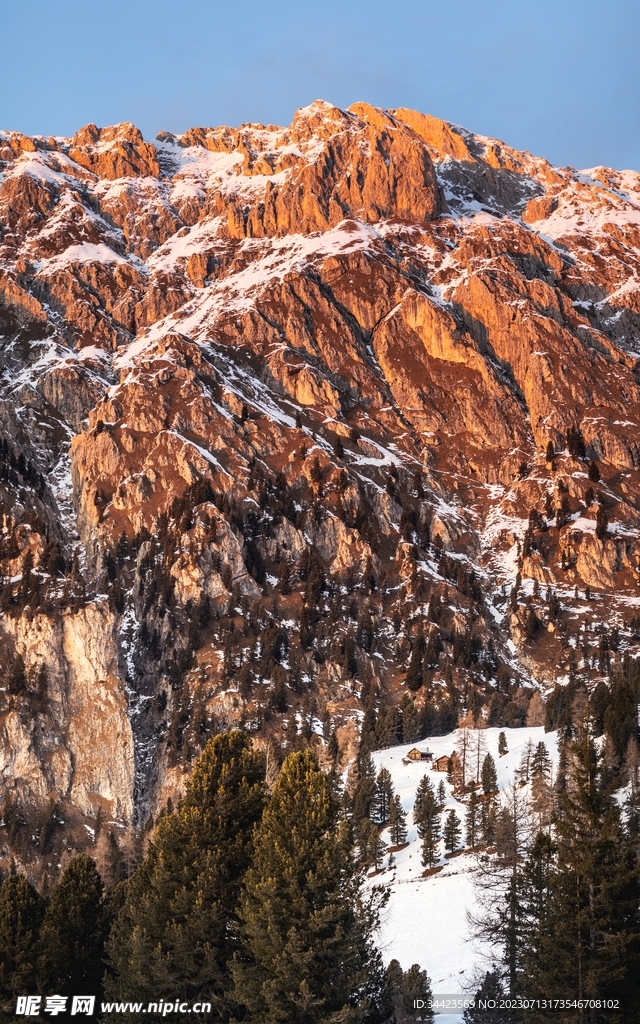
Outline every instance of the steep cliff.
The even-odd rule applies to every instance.
[[[449,727],[467,708],[497,724],[524,724],[533,692],[562,682],[588,691],[623,654],[636,651],[640,576],[640,174],[629,171],[565,169],[413,110],[383,111],[361,102],[344,111],[319,101],[297,112],[290,127],[199,128],[146,143],[134,125],[84,126],[71,140],[0,133],[1,605],[0,775],[13,822],[54,804],[59,818],[91,827],[98,812],[122,824],[141,823],[180,790],[182,774],[211,731],[241,722],[265,742],[292,744],[295,733],[334,729],[346,757],[357,723],[384,744]]]

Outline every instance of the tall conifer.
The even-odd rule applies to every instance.
[[[454,809],[451,809],[446,816],[443,834],[445,848],[448,852],[452,853],[459,848],[462,833],[460,820]]]
[[[104,904],[104,885],[93,860],[85,853],[73,858],[60,879],[50,891],[41,932],[42,953],[38,962],[39,988],[40,992],[66,995],[98,993],[104,971],[103,952],[107,922]]]
[[[417,826],[418,837],[422,840],[421,855],[421,862],[424,867],[432,868],[438,859],[439,845],[441,834],[439,807],[433,786],[425,774],[418,787],[413,810],[413,819]]]
[[[474,788],[471,792],[465,820],[465,836],[466,844],[473,849],[478,843],[480,832],[480,809],[478,795]]]
[[[388,821],[393,799],[394,792],[391,774],[388,769],[383,767],[378,774],[376,781],[376,785],[374,802],[375,818],[379,824],[383,824]]]
[[[36,969],[39,952],[39,931],[44,911],[44,902],[25,877],[13,869],[0,888],[0,1009],[9,1014],[15,1014],[15,997],[36,991],[37,981]]]
[[[640,891],[635,853],[624,834],[617,803],[600,784],[602,758],[586,729],[582,729],[578,739],[572,743],[569,752],[569,775],[567,788],[560,796],[560,816],[556,826],[557,856],[552,867],[545,867],[544,889],[550,891],[551,899],[541,903],[525,956],[524,989],[530,995],[562,990],[570,998],[595,1000],[632,995],[640,946]],[[590,1008],[586,1016],[587,1021],[615,1020],[614,1014],[601,1015],[597,1008]]]
[[[375,1019],[382,983],[382,966],[371,937],[378,920],[376,905],[364,899],[362,874],[355,867],[349,826],[341,817],[328,783],[310,749],[288,755],[266,811],[256,832],[254,861],[247,874],[240,912],[244,950],[235,960],[233,968],[237,1001],[243,1004],[250,1020],[266,1024],[311,1024],[333,1020],[353,1024]]]
[[[403,809],[400,796],[395,794],[392,801],[389,820],[389,834],[392,845],[397,846],[403,844],[407,838],[407,834],[406,815]]]
[[[228,1018],[233,1009],[227,994],[230,984],[229,963],[237,947],[235,914],[242,880],[251,858],[253,827],[261,816],[264,799],[264,757],[252,749],[250,738],[239,730],[217,736],[207,744],[194,769],[183,803],[177,813],[161,818],[144,861],[126,885],[124,904],[115,922],[107,945],[111,970],[106,986],[109,997],[155,1001],[162,997],[211,1000],[219,1017]]]

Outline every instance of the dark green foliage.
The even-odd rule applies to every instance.
[[[562,498],[559,506],[556,512],[556,525],[558,530],[562,529],[569,521],[572,511],[570,501],[566,493]]]
[[[496,804],[495,793],[493,797],[482,799],[480,806],[480,834],[482,843],[489,846],[493,844],[496,837]]]
[[[574,458],[583,460],[586,456],[586,446],[582,432],[579,427],[574,428],[570,428],[567,433],[567,445],[570,455]]]
[[[498,750],[499,756],[505,755],[508,751],[506,736],[504,732],[500,732],[498,739]]]
[[[633,684],[622,676],[615,676],[611,682],[608,704],[604,712],[603,719],[604,732],[612,739],[617,757],[623,759],[630,738],[638,735],[638,722],[637,711],[638,697]]]
[[[422,717],[421,710],[417,708],[413,700],[406,695],[401,709],[402,715],[402,743],[413,743],[420,739],[422,735]]]
[[[107,927],[106,911],[103,903],[104,887],[93,860],[84,853],[72,859],[59,881],[51,888],[40,935],[41,953],[38,963],[39,992],[67,995],[87,993],[98,994],[104,970],[103,949]]]
[[[403,844],[407,838],[407,834],[406,815],[403,809],[399,795],[395,794],[392,800],[389,818],[389,834],[392,845],[397,846]]]
[[[237,947],[234,924],[241,883],[251,858],[253,827],[260,818],[264,799],[264,758],[252,750],[247,734],[236,731],[215,737],[206,746],[193,771],[183,803],[178,812],[161,819],[144,861],[126,884],[124,904],[116,920],[107,947],[112,972],[105,987],[110,998],[156,1000],[161,997],[209,999],[223,1017],[231,1012],[227,991],[230,984],[229,963]]]
[[[18,695],[24,692],[26,688],[26,673],[24,660],[21,654],[18,654],[14,657],[8,681],[8,689],[10,694]]]
[[[416,794],[413,811],[413,820],[417,827],[418,835],[422,842],[421,851],[421,861],[424,867],[432,868],[438,859],[439,843],[441,836],[441,831],[439,807],[434,790],[429,778],[425,775],[419,784]]]
[[[392,1006],[392,1013],[389,1024],[412,1024],[412,1022],[433,1022],[435,1013],[428,1007],[428,1002],[432,995],[431,983],[427,972],[417,964],[403,972],[400,963],[394,959],[389,964],[386,970],[386,979]],[[418,1001],[424,1005],[416,1007]]]
[[[465,820],[465,837],[466,845],[473,848],[478,844],[480,836],[480,802],[476,791],[474,788],[471,792]]]
[[[496,793],[498,788],[497,779],[497,773],[494,758],[488,752],[483,761],[481,772],[481,782],[484,795],[488,795]]]
[[[329,737],[327,745],[327,751],[333,763],[335,764],[339,756],[339,745],[336,731],[333,729]]]
[[[446,787],[443,779],[441,779],[438,785],[437,796],[437,800],[438,810],[441,811],[444,807],[446,800]]]
[[[15,997],[37,991],[37,961],[40,953],[39,932],[44,912],[44,902],[25,877],[12,871],[0,888],[0,1009],[12,1015],[15,1011]]]
[[[352,803],[352,810],[354,822],[358,823],[362,819],[371,815],[376,793],[376,776],[374,762],[368,750],[361,750],[356,761],[356,774],[357,780]]]
[[[336,802],[311,750],[288,755],[255,837],[255,857],[247,874],[240,912],[244,948],[233,964],[237,1003],[243,1004],[252,1018],[266,1024],[313,1024],[335,1019],[350,1024],[376,1018],[372,1011],[382,995],[382,968],[371,937],[378,916],[375,906],[364,901],[361,874],[356,870],[347,822],[341,821]]]
[[[383,767],[378,774],[376,781],[376,785],[373,809],[374,811],[374,820],[382,825],[388,821],[394,794],[391,774],[387,769]]]
[[[524,637],[526,643],[531,643],[535,637],[540,628],[540,621],[532,607],[527,610],[524,627]]]
[[[571,681],[567,685],[556,684],[553,691],[547,698],[545,708],[545,731],[548,732],[556,729],[562,731],[570,730],[572,726],[572,703],[576,693],[576,683]]]
[[[559,601],[555,592],[549,586],[546,596],[547,610],[548,616],[551,622],[555,622],[557,620],[560,610],[561,610]]]
[[[421,631],[415,638],[413,643],[411,657],[407,674],[405,684],[409,690],[414,692],[421,688],[423,684],[423,660],[426,648],[425,640]]]
[[[599,504],[596,519],[596,531],[595,529],[596,536],[600,541],[604,541],[608,532],[608,515],[604,504]]]
[[[604,716],[610,702],[610,693],[609,688],[604,680],[599,680],[596,686],[592,692],[589,701],[589,707],[592,719],[592,723],[595,735],[600,736],[604,730]]]
[[[551,775],[551,771],[552,765],[548,750],[544,741],[539,741],[533,753],[530,763],[530,772],[531,778],[543,777],[549,779]]]
[[[597,464],[594,460],[591,460],[589,466],[588,474],[589,480],[595,483],[600,482],[600,473]]]
[[[366,868],[372,868],[377,871],[382,869],[386,847],[377,826],[368,819],[363,819],[359,826],[357,835],[359,855],[358,862]]]
[[[602,760],[593,741],[584,731],[571,746],[570,786],[560,796],[560,814],[557,824],[557,854],[546,840],[538,840],[529,859],[525,876],[529,889],[530,932],[524,954],[523,990],[533,996],[561,988],[568,998],[632,997],[635,987],[637,958],[640,952],[640,889],[636,856],[623,832],[618,805],[601,787]],[[593,1012],[589,1020],[614,1020],[616,1015]],[[574,1019],[566,1014],[561,1020]]]
[[[379,749],[397,745],[402,741],[403,733],[403,721],[402,710],[399,706],[394,706],[379,714],[376,725],[376,737],[377,741],[376,745]]]
[[[482,604],[483,599],[481,587],[474,571],[458,559],[453,558],[442,552],[438,565],[438,570],[441,576],[454,582],[459,592],[477,604]]]
[[[494,970],[486,973],[483,981],[474,998],[474,1007],[470,1007],[464,1010],[463,1017],[465,1024],[512,1024],[515,1018],[512,1010],[501,1008],[501,1001],[505,999],[506,993],[498,970]]]
[[[552,881],[557,855],[557,846],[548,834],[539,833],[534,840],[525,862],[516,878],[516,882],[520,899],[519,943],[520,947],[516,955],[517,967],[521,970],[525,969],[524,987],[527,988],[526,970],[536,970],[535,965],[540,962],[549,928],[549,917],[552,912],[552,904],[554,897]]]
[[[445,850],[451,853],[459,848],[462,833],[460,820],[455,811],[451,809],[446,816],[443,831],[443,835]]]

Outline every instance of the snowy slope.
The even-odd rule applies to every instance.
[[[447,800],[443,816],[453,807],[464,824],[465,805],[454,798],[445,773],[438,773],[425,763],[403,764],[403,758],[412,747],[432,751],[435,758],[450,754],[459,744],[460,731],[448,735],[378,751],[372,754],[377,770],[385,766],[391,773],[395,792],[400,795],[407,818],[409,846],[394,854],[395,866],[372,878],[372,882],[390,884],[391,896],[384,917],[379,938],[385,962],[396,958],[406,971],[415,962],[428,971],[434,993],[451,994],[476,991],[477,975],[487,970],[489,950],[479,948],[468,936],[467,911],[474,908],[473,866],[475,858],[470,854],[462,854],[446,861],[442,843],[440,864],[445,865],[441,872],[423,879],[420,858],[420,842],[411,814],[417,788],[424,774],[428,773],[435,789],[443,779],[447,790]],[[545,742],[555,770],[558,758],[556,733],[547,733],[541,728],[491,729],[482,730],[487,749],[494,757],[501,792],[512,783],[528,739],[535,745],[541,740]],[[498,757],[498,738],[501,731],[505,732],[509,752],[502,757]],[[383,839],[389,842],[388,832],[384,831]],[[453,1022],[456,1018],[448,1016],[446,1021]]]

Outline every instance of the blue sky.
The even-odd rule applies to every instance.
[[[151,139],[161,129],[181,131],[192,125],[239,124],[246,121],[288,124],[295,109],[319,97],[344,106],[361,99],[385,107],[409,106],[461,124],[562,164],[586,167],[599,164],[640,169],[640,3],[636,0],[538,0],[537,4],[518,0],[327,0],[271,0],[173,0],[5,0],[0,6],[0,127],[33,133],[69,134],[88,121],[103,125],[131,119]]]

